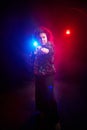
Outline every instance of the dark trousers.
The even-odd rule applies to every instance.
[[[55,100],[53,92],[54,86],[54,75],[49,75],[45,76],[36,76],[35,79],[35,90],[36,88],[35,92],[36,106],[36,110],[40,110],[39,111],[44,113],[46,115],[46,119],[51,123],[51,122],[53,123],[54,121],[54,123],[58,122],[59,118],[57,108],[57,104]]]

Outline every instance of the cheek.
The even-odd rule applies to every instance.
[[[47,37],[46,40],[47,42]]]
[[[47,42],[47,41],[46,37],[43,41]]]

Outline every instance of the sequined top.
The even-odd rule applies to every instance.
[[[36,75],[47,75],[54,74],[56,72],[54,64],[54,45],[52,43],[48,42],[47,44],[42,46],[43,47],[49,49],[49,51],[46,55],[44,52],[43,54],[41,50],[39,51],[38,52],[35,56],[34,61],[34,66],[33,67],[35,76]]]

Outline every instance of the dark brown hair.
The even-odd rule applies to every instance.
[[[53,35],[51,31],[47,28],[43,26],[41,26],[37,28],[34,32],[34,36],[37,40],[39,37],[40,33],[45,33],[47,36],[48,41],[53,42]]]

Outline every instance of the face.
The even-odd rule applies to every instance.
[[[44,45],[47,43],[47,37],[46,33],[40,33],[40,42],[43,46]]]

